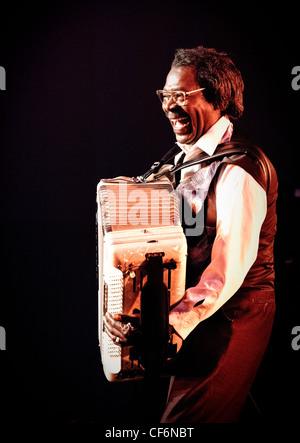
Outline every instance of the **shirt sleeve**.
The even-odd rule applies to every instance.
[[[169,322],[183,339],[202,321],[209,317],[221,307],[241,286],[247,273],[257,257],[259,238],[261,227],[266,215],[267,208],[266,193],[251,175],[237,165],[227,165],[216,186],[216,200],[217,216],[216,237],[212,246],[211,262],[203,273],[199,282],[196,286],[187,289],[183,299],[170,313]],[[204,299],[202,304],[196,304]]]

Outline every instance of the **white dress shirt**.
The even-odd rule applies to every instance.
[[[219,309],[241,286],[247,273],[257,257],[260,231],[267,212],[267,204],[266,193],[251,175],[237,165],[227,165],[216,187],[216,206],[217,214],[216,237],[213,244],[211,256],[211,262],[204,271],[198,284],[194,287],[188,288],[183,299],[170,313],[169,322],[184,340],[200,321],[202,321],[209,317]],[[233,126],[227,117],[223,116],[201,137],[191,149],[179,145],[186,155],[184,161],[190,160],[199,153],[199,149],[211,155],[215,152],[217,145],[222,142],[230,140]],[[200,165],[182,170],[181,181],[186,179],[196,172]],[[195,303],[204,300],[202,304],[195,307]],[[181,154],[181,152],[175,159],[175,163]]]

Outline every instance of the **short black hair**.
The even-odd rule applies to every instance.
[[[240,72],[236,67],[230,57],[225,52],[217,52],[215,49],[198,46],[199,47],[188,49],[177,49],[172,64],[171,68],[182,67],[193,67],[196,81],[200,87],[206,88],[203,92],[205,98],[208,102],[213,104],[215,109],[220,109],[222,115],[227,115],[234,119],[241,117],[244,109],[243,102],[243,97],[244,83]]]

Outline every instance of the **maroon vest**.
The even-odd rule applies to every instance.
[[[263,188],[266,192],[267,196],[267,213],[265,219],[261,228],[257,258],[255,262],[251,267],[244,280],[242,287],[249,287],[259,289],[273,288],[275,275],[274,268],[274,252],[273,252],[277,221],[276,206],[278,183],[276,172],[270,161],[261,149],[241,138],[235,138],[231,141],[218,146],[216,154],[232,148],[237,150],[246,149],[249,154],[239,154],[226,156],[222,159],[219,168],[210,185],[208,194],[205,203],[205,225],[203,234],[199,237],[187,237],[188,249],[187,278],[187,287],[195,286],[200,279],[202,273],[210,262],[211,250],[216,232],[216,200],[215,195],[217,182],[227,165],[231,164],[240,166],[252,176]]]

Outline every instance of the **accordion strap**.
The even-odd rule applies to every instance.
[[[137,177],[136,180],[140,182],[145,182],[150,175],[153,174],[157,173],[162,166],[167,163],[175,157],[181,150],[177,144],[175,144],[161,159],[161,160],[152,164],[151,168],[142,175]],[[165,175],[166,174],[162,174],[161,176]]]
[[[227,156],[236,155],[240,154],[241,155],[248,155],[257,161],[257,157],[251,152],[246,149],[240,148],[234,148],[232,149],[227,149],[226,151],[220,152],[210,156],[206,154],[194,159],[181,164],[175,165],[168,170],[161,173],[156,174],[153,178],[156,180],[160,178],[164,175],[171,173],[175,173],[180,170],[188,167],[203,163],[210,163],[214,161]]]
[[[172,160],[179,152],[182,152],[178,145],[176,144],[164,155],[160,161],[154,163],[148,171],[142,175],[135,178],[134,181],[139,182],[146,182],[148,178],[152,175],[151,180],[158,180],[162,177],[167,175],[174,174],[182,169],[199,164],[205,163],[207,165],[217,160],[229,158],[234,156],[247,157],[257,163],[262,167],[258,169],[262,172],[262,179],[266,184],[267,189],[269,185],[270,172],[268,162],[260,149],[246,140],[238,137],[236,140],[224,143],[219,145],[216,153],[212,155],[209,155],[203,152],[199,156],[192,160],[185,162],[180,161],[175,165],[160,171],[161,167]]]

